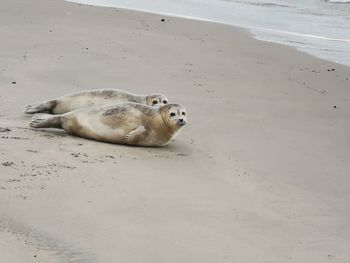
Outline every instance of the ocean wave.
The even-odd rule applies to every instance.
[[[326,0],[326,1],[334,3],[350,3],[350,0]]]

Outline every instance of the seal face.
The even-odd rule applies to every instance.
[[[137,103],[123,103],[110,106],[87,108],[81,109],[60,115],[40,114],[35,115],[32,120],[30,126],[36,128],[63,128],[67,133],[95,140],[113,143],[121,144],[145,146],[163,146],[168,144],[180,131],[187,124],[187,117],[185,108],[179,104],[169,104],[159,107],[153,107]]]
[[[168,100],[167,97],[161,94],[151,94],[146,97],[146,104],[152,106],[162,106],[168,104]]]
[[[157,107],[162,106],[168,103],[168,98],[164,95],[160,94],[140,95],[135,94],[120,90],[114,89],[100,89],[96,90],[92,90],[79,92],[70,94],[48,101],[44,101],[26,106],[24,112],[28,114],[39,113],[43,113],[43,112],[55,114],[61,114],[78,109],[92,107],[108,105],[112,105],[118,103],[132,102],[144,104],[151,106]]]
[[[169,104],[169,105],[161,107],[160,111],[161,113],[162,118],[164,122],[168,127],[170,129],[176,130],[181,128],[186,125],[187,121],[187,116],[185,108],[182,105],[178,104]]]

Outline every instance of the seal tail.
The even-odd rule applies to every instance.
[[[61,117],[60,115],[42,114],[37,114],[33,116],[31,121],[29,125],[33,128],[60,128],[62,123],[61,121]]]
[[[26,106],[23,112],[27,114],[41,113],[44,112],[51,112],[52,110],[56,105],[56,100],[52,100],[50,101],[45,101],[32,104],[26,105]]]

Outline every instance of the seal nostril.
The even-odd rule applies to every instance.
[[[183,119],[179,119],[180,122],[183,122]]]

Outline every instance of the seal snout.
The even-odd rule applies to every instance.
[[[178,119],[177,125],[180,127],[184,126],[186,123],[186,122],[183,118],[179,118],[181,119]]]

